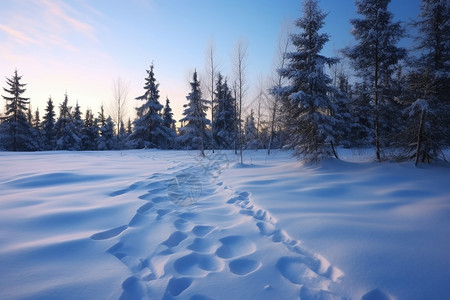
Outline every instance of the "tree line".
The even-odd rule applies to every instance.
[[[356,45],[341,50],[341,58],[325,57],[320,53],[330,37],[321,31],[326,17],[316,0],[303,0],[303,15],[295,23],[297,32],[290,35],[281,48],[282,55],[275,75],[270,87],[261,89],[259,97],[266,99],[264,119],[260,103],[244,116],[246,84],[245,71],[246,48],[239,44],[235,61],[234,82],[229,82],[228,77],[217,70],[212,46],[208,54],[208,71],[202,87],[197,71],[193,73],[180,127],[176,128],[169,98],[162,105],[153,63],[147,71],[143,95],[135,98],[143,103],[136,108],[136,118],[125,125],[119,112],[115,119],[105,115],[103,107],[96,116],[88,109],[83,116],[78,105],[70,107],[67,94],[60,105],[57,119],[52,99],[48,100],[42,121],[38,110],[32,114],[28,98],[23,97],[25,85],[16,71],[7,81],[5,91],[6,111],[0,123],[0,149],[14,151],[59,150],[102,150],[148,148],[169,149],[198,149],[204,155],[204,149],[233,149],[242,156],[242,149],[265,149],[282,148],[293,149],[298,157],[310,161],[317,161],[330,157],[339,157],[337,147],[374,147],[376,160],[393,158],[429,162],[444,154],[441,148],[449,146],[450,136],[448,122],[450,115],[450,63],[450,15],[449,0],[422,0],[418,19],[407,26],[416,27],[418,33],[412,46],[406,49],[397,45],[407,32],[405,26],[393,20],[393,15],[388,8],[390,0],[356,0],[356,7],[359,18],[350,20]],[[342,59],[348,60],[351,67],[344,69]]]

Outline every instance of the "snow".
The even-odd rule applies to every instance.
[[[245,164],[240,164],[232,151],[208,153],[204,159],[195,151],[132,150],[128,151],[78,152],[0,153],[0,299],[318,299],[449,299],[448,279],[450,275],[450,194],[448,165],[421,165],[416,169],[412,163],[372,162],[372,151],[339,149],[341,160],[327,160],[317,165],[304,164],[293,159],[290,152],[279,151],[267,156],[265,151],[244,151]]]

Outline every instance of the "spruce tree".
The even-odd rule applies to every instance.
[[[236,124],[234,99],[227,83],[226,79],[224,80],[220,72],[217,77],[216,88],[214,95],[214,108],[213,106],[214,120],[212,126],[212,134],[215,145],[220,149],[232,149]]]
[[[344,54],[350,58],[353,66],[366,85],[371,94],[370,98],[370,102],[364,105],[372,105],[374,138],[377,160],[381,161],[381,126],[388,123],[390,120],[382,118],[380,112],[385,111],[385,107],[392,103],[392,99],[388,97],[391,86],[391,77],[398,62],[406,56],[406,50],[395,46],[403,35],[403,30],[399,22],[393,22],[393,14],[387,10],[390,0],[356,0],[357,13],[364,17],[361,19],[352,19],[351,23],[353,27],[352,33],[357,42],[355,46],[344,49]]]
[[[111,117],[109,115],[104,124],[100,129],[100,135],[98,147],[99,150],[114,150],[116,146],[116,137],[114,134],[115,129],[114,128],[114,122],[113,122]]]
[[[303,4],[303,17],[297,20],[296,26],[302,31],[298,34],[292,34],[291,39],[296,51],[286,53],[287,62],[285,67],[279,70],[280,75],[290,81],[288,85],[274,87],[272,92],[282,100],[285,123],[289,136],[289,141],[287,147],[295,150],[296,155],[308,161],[316,161],[333,156],[337,157],[334,146],[338,140],[332,126],[336,123],[337,118],[331,96],[335,91],[335,87],[331,85],[332,80],[325,72],[324,68],[337,62],[335,58],[328,58],[320,54],[324,45],[329,39],[328,35],[318,31],[323,27],[326,15],[320,9],[316,0],[305,0]]]
[[[53,103],[51,98],[48,99],[46,110],[46,114],[45,114],[41,125],[43,133],[43,149],[46,150],[53,150],[56,148],[55,129],[55,115]]]
[[[147,70],[148,75],[145,79],[145,84],[144,88],[145,92],[142,96],[137,97],[136,99],[144,102],[141,106],[136,108],[137,115],[137,119],[133,122],[134,130],[129,137],[128,146],[131,148],[158,148],[165,143],[168,137],[163,127],[163,121],[160,115],[160,112],[163,107],[159,101],[159,84],[157,84],[154,74],[154,67],[152,63],[149,70]]]
[[[176,128],[175,127],[176,122],[173,118],[173,115],[172,110],[170,106],[170,102],[169,98],[166,98],[166,104],[164,108],[163,115],[163,125],[175,131]]]
[[[16,69],[12,78],[7,78],[7,82],[8,88],[2,88],[9,95],[5,96],[2,96],[6,103],[6,110],[4,119],[0,127],[0,142],[3,146],[2,147],[7,150],[18,151],[31,151],[37,149],[37,145],[34,139],[32,125],[28,122],[26,113],[27,107],[29,104],[29,98],[22,97],[22,95],[26,90],[25,88],[26,84],[19,83],[22,77],[18,75],[17,70]]]
[[[73,113],[71,125],[71,130],[73,139],[73,143],[70,150],[77,151],[83,150],[82,149],[82,132],[84,125],[84,123],[81,116],[82,115],[78,101],[73,112]]]
[[[163,127],[166,138],[165,139],[165,145],[163,145],[163,148],[176,148],[175,142],[176,140],[176,122],[173,118],[173,115],[172,110],[170,106],[170,101],[167,97],[166,100],[166,104],[164,108],[162,116],[163,120]]]
[[[398,140],[405,151],[402,155],[408,158],[415,158],[416,164],[420,161],[429,162],[437,158],[443,148],[450,146],[450,129],[448,125],[450,115],[450,2],[439,0],[422,0],[421,9],[418,19],[413,25],[419,30],[416,39],[417,50],[421,51],[419,57],[412,59],[412,69],[407,76],[408,90],[408,96],[405,100],[407,121],[402,133],[398,135]]]
[[[34,115],[34,121],[32,125],[36,135],[35,140],[37,147],[38,150],[44,150],[45,145],[44,144],[44,136],[41,124],[41,119],[39,109],[37,108]]]
[[[85,150],[98,150],[98,146],[97,144],[99,136],[99,128],[92,112],[89,108],[85,114],[84,125],[81,131],[81,135],[82,149]]]
[[[72,134],[72,112],[71,114],[72,107],[68,103],[68,96],[66,92],[64,100],[60,105],[60,112],[59,117],[55,124],[56,138],[56,149],[61,150],[72,150],[72,146],[75,144],[75,140]]]
[[[125,126],[122,120],[120,122],[120,128],[117,137],[117,150],[127,149],[126,148],[126,140],[128,136]]]
[[[206,126],[210,124],[209,120],[206,116],[206,112],[208,108],[208,101],[203,99],[200,87],[200,83],[197,77],[197,72],[195,71],[193,75],[193,79],[191,83],[191,91],[187,97],[188,103],[184,105],[185,109],[183,113],[183,117],[180,121],[183,126],[179,129],[180,133],[179,139],[182,146],[186,149],[196,149],[201,151],[201,155],[205,157],[204,150],[208,145],[210,133],[207,130]]]

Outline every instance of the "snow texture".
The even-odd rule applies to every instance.
[[[450,299],[447,281],[450,275],[450,240],[450,191],[448,186],[449,166],[433,165],[415,169],[412,164],[373,163],[363,150],[352,152],[340,149],[342,161],[326,160],[319,165],[302,164],[291,157],[292,153],[275,151],[270,157],[261,151],[246,151],[245,164],[238,163],[233,151],[207,153],[205,158],[199,157],[198,151],[131,150],[127,151],[10,153],[0,151],[0,299],[332,299]]]

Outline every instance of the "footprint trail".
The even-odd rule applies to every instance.
[[[145,201],[136,211],[128,223],[92,235],[91,239],[99,241],[109,241],[112,245],[107,251],[128,268],[129,275],[122,283],[122,294],[119,299],[225,299],[273,299],[300,299],[304,300],[323,299],[345,299],[333,291],[333,286],[339,283],[339,279],[343,274],[339,269],[331,265],[326,259],[302,246],[299,241],[293,239],[277,225],[276,221],[268,212],[253,203],[251,194],[245,191],[235,192],[221,181],[220,171],[223,166],[219,163],[214,163],[207,171],[201,166],[183,163],[165,173],[154,174],[145,182],[138,182],[129,187],[111,193],[109,197],[126,197],[130,191],[143,190],[143,194],[138,197],[140,201]],[[173,200],[173,195],[180,195],[181,187],[175,187],[177,193],[172,193],[168,190],[173,178],[186,178],[196,178],[188,182],[196,184],[195,193],[198,198],[187,206],[185,201]]]

